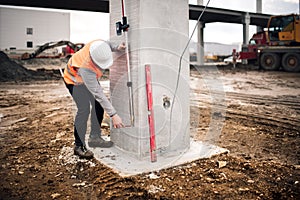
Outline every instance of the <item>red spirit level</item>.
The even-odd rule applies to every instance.
[[[156,162],[157,160],[156,151],[155,132],[154,120],[153,105],[152,85],[151,80],[151,70],[150,65],[145,65],[146,83],[147,102],[148,104],[148,118],[150,137],[150,152],[151,162]]]

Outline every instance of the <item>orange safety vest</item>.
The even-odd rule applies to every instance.
[[[78,73],[79,68],[85,68],[89,69],[94,72],[95,72],[97,79],[101,77],[103,74],[101,69],[95,65],[91,59],[90,53],[89,48],[90,50],[90,46],[93,41],[84,46],[84,47],[74,54],[72,56],[69,60],[67,66],[64,71],[64,80],[67,84],[78,85],[83,84],[83,81],[81,77]]]

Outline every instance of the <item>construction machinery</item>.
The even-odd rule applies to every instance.
[[[239,54],[239,59],[249,60],[247,62],[255,62],[262,68],[266,70],[277,70],[282,67],[286,71],[292,72],[296,72],[300,71],[300,15],[292,14],[288,15],[283,15],[273,16],[269,19],[267,27],[265,31],[259,32],[254,34],[250,40],[248,45],[243,47],[242,50]]]
[[[26,53],[22,54],[21,59],[23,60],[35,58],[39,55],[45,50],[57,47],[66,45],[67,46],[63,48],[62,53],[63,54],[58,54],[54,57],[63,57],[68,58],[83,47],[85,45],[82,43],[77,43],[75,44],[69,41],[67,41],[61,40],[63,41],[55,42],[48,42],[39,47],[32,53]],[[44,56],[42,57],[46,57],[48,56]]]

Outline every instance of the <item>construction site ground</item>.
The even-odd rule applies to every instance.
[[[231,66],[218,66],[220,78],[225,86],[226,108],[225,119],[221,134],[216,140],[218,146],[229,149],[230,153],[219,155],[206,159],[202,159],[176,167],[129,177],[122,177],[95,159],[89,160],[82,160],[73,155],[73,132],[74,104],[64,85],[63,81],[55,74],[52,80],[30,79],[0,82],[0,199],[6,200],[11,199],[132,199],[300,199],[300,73],[288,73],[280,71],[267,72],[247,67],[239,67],[233,70]],[[191,136],[198,140],[204,139],[212,118],[211,109],[210,92],[206,87],[201,88],[192,88],[191,93],[202,95],[200,99],[194,99],[191,105],[191,123],[197,122],[196,132]],[[20,63],[28,69],[34,70],[38,68],[51,69],[66,65],[56,60],[38,60]],[[191,67],[191,80],[203,80],[203,75]],[[109,127],[103,126],[105,134],[109,134]]]

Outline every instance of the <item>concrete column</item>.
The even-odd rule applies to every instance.
[[[250,16],[248,12],[247,12],[244,17],[243,22],[243,44],[246,45],[248,44],[249,40],[249,32],[250,20]]]
[[[199,22],[197,30],[198,31],[198,35],[197,50],[197,64],[200,65],[204,65],[204,33],[203,35],[204,31],[205,24],[201,22]]]
[[[199,22],[197,30],[198,35],[197,48],[197,64],[200,65],[204,65],[204,47],[203,32],[204,24],[201,22]],[[199,5],[203,5],[203,0],[197,0],[197,4]]]
[[[179,60],[188,40],[188,12],[189,14],[188,0],[153,0],[149,1],[145,0],[125,0],[126,11],[125,10],[130,26],[128,31],[129,51],[131,73],[133,92],[134,116],[134,126],[127,126],[126,128],[118,129],[111,128],[111,139],[117,148],[141,160],[149,158],[149,151],[150,147],[149,140],[149,132],[147,100],[145,77],[145,64],[150,65],[151,69],[152,84],[153,106],[156,140],[156,152],[158,156],[158,160],[163,159],[159,156],[166,156],[177,155],[188,149],[190,144],[189,127],[189,52],[185,52],[181,65],[181,72],[178,77]],[[114,63],[110,70],[110,80],[111,100],[113,105],[122,119],[125,125],[130,125],[128,97],[126,57],[123,53],[117,51],[114,55]],[[124,41],[124,34],[121,36],[116,36],[115,27],[116,22],[121,20],[121,5],[120,0],[110,0],[110,40],[114,42],[120,42]],[[178,89],[176,94],[174,94],[177,81],[179,81]],[[171,108],[173,103],[173,111]]]
[[[245,16],[244,15],[243,24],[243,40],[242,49],[243,49],[248,45],[249,39],[249,30],[250,20],[250,16],[248,12],[247,12]],[[245,60],[242,60],[243,65],[244,64],[247,64],[247,60],[243,59]]]
[[[256,0],[256,12],[258,13],[262,13],[262,0]],[[257,32],[259,32],[263,30],[262,27],[258,26],[257,27]]]
[[[262,13],[262,0],[256,0],[256,12],[258,13]]]

